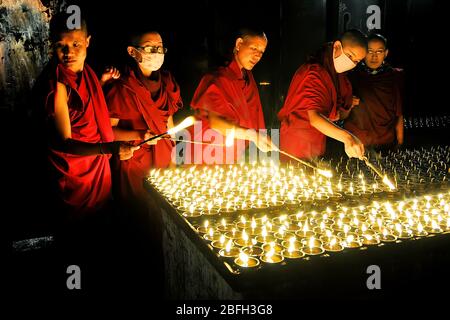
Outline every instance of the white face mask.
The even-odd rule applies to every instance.
[[[148,53],[140,52],[142,59],[139,63],[139,60],[138,62],[144,69],[152,71],[156,71],[160,69],[164,61],[164,54],[156,53]]]
[[[352,69],[357,65],[344,53],[342,45],[341,46],[341,55],[338,57],[333,59],[335,69],[337,73],[342,73]],[[334,49],[333,51],[333,58],[334,56]]]

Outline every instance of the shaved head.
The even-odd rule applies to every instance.
[[[355,29],[351,29],[343,33],[341,37],[340,36],[340,40],[344,46],[358,47],[362,47],[366,49],[367,49],[368,43],[367,36],[359,30]]]

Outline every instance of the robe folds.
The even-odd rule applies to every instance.
[[[265,129],[264,115],[257,86],[255,81],[251,72],[246,70],[241,70],[234,59],[230,64],[204,76],[198,86],[194,94],[191,104],[192,108],[197,111],[197,117],[201,119],[201,130],[190,129],[191,137],[197,141],[214,142],[206,132],[211,129],[209,118],[209,114],[213,113],[241,127],[249,129]],[[242,154],[247,143],[236,139],[233,146],[221,148],[222,157],[214,156],[215,163],[226,163],[227,159],[235,162]],[[205,163],[205,156],[209,155],[205,151],[205,145],[201,148],[188,144],[188,149],[191,148],[191,162],[201,159],[201,163]],[[218,143],[225,143],[226,138],[216,132],[215,135],[219,137]],[[231,159],[226,157],[227,153],[231,155]]]
[[[387,67],[383,73],[371,74],[361,68],[353,72],[349,73],[349,78],[352,84],[354,93],[360,98],[360,104],[351,110],[350,116],[344,121],[344,128],[356,135],[362,142],[365,146],[378,146],[390,144],[396,142],[396,126],[398,117],[402,115],[403,71],[399,69],[395,69],[391,67]]]
[[[168,119],[183,105],[178,84],[168,71],[158,71],[153,75],[155,79],[151,80],[144,77],[139,69],[130,67],[122,77],[114,82],[106,96],[110,117],[119,119],[118,128],[129,130],[150,130],[154,135],[166,132]],[[162,139],[158,141],[156,145],[142,145],[129,160],[121,161],[114,159],[113,171],[120,196],[124,199],[134,196],[141,198],[145,191],[143,187],[143,178],[148,175],[151,168],[162,168],[170,166],[172,151],[174,145],[171,141]],[[133,144],[137,144],[142,141],[134,141]]]
[[[308,113],[309,110],[315,110],[331,120],[336,120],[339,108],[349,109],[352,102],[352,90],[351,85],[345,74],[336,73],[333,63],[333,51],[330,43],[323,48],[318,58],[310,61],[302,65],[296,72],[291,82],[285,102],[282,108],[278,114],[278,117],[281,122],[280,135],[280,149],[297,157],[306,159],[321,156],[325,152],[326,140],[326,136],[319,131],[310,124]],[[282,161],[290,158],[281,157]]]
[[[57,135],[53,119],[55,108],[54,96],[57,82],[63,83],[67,87],[68,97],[68,104],[72,139],[89,143],[101,143],[112,142],[114,138],[102,89],[95,73],[86,63],[82,72],[77,74],[66,68],[61,64],[56,64],[47,69],[48,75],[40,80],[45,79],[44,92],[39,93],[45,97],[45,112],[48,143],[48,159],[52,188],[57,193],[58,199],[62,206],[70,212],[82,213],[98,211],[109,201],[112,187],[111,173],[109,161],[110,155],[96,155],[84,156],[65,153],[52,148],[52,143]]]

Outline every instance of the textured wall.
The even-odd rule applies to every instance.
[[[39,1],[41,0],[0,0],[0,107],[12,111],[25,106],[26,100],[35,80],[48,60],[49,45],[48,40],[48,24],[51,17],[59,8],[64,2],[61,0]]]

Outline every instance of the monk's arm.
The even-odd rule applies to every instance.
[[[211,127],[212,128],[220,132],[225,138],[230,132],[234,130],[234,137],[237,139],[248,140],[254,142],[258,148],[264,152],[273,151],[277,151],[278,147],[273,144],[269,136],[262,134],[255,130],[250,130],[246,128],[240,126],[225,119],[219,115],[211,112],[209,112],[209,116]]]
[[[310,122],[311,126],[312,126],[325,135],[341,142],[345,144],[346,151],[350,156],[361,157],[364,155],[364,147],[360,141],[356,137],[346,130],[343,129],[336,125],[316,110],[308,110],[308,115]]]
[[[397,120],[396,127],[395,126],[397,141],[398,145],[402,145],[404,141],[404,119],[403,115],[400,115]]]
[[[209,117],[211,128],[217,131],[224,136],[226,136],[234,129],[235,138],[240,139],[254,141],[256,137],[254,130],[249,130],[229,121],[217,114],[213,112],[209,112]]]
[[[63,83],[58,82],[55,92],[54,99],[54,104],[55,108],[54,113],[54,124],[56,129],[57,135],[54,140],[52,145],[56,150],[67,153],[84,156],[90,155],[109,154],[117,154],[117,153],[125,155],[125,153],[130,151],[129,147],[123,147],[119,142],[99,143],[88,143],[72,139],[68,102],[68,95],[66,87]]]
[[[168,119],[167,125],[167,129],[170,129],[174,127],[173,116],[169,116]]]

